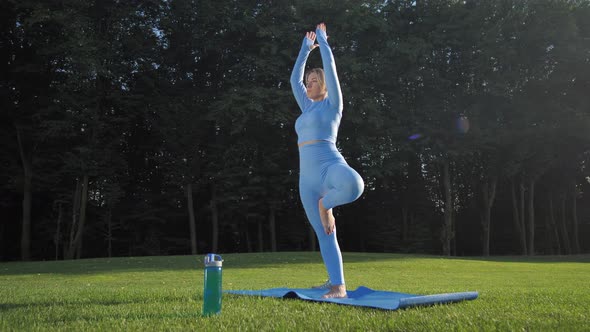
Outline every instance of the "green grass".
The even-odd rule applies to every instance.
[[[53,330],[83,331],[88,330],[135,330],[139,331],[174,330],[314,331],[318,330],[463,331],[481,330],[590,331],[590,256],[520,258],[516,257],[466,258],[445,258],[430,256],[362,253],[344,253],[345,273],[349,290],[364,285],[374,289],[420,294],[472,291],[480,292],[477,300],[452,304],[413,308],[395,311],[385,311],[322,303],[231,295],[224,295],[222,315],[206,318],[201,317],[203,278],[202,257],[187,256],[98,259],[52,262],[0,263],[0,331]],[[305,288],[325,281],[325,273],[318,252],[293,252],[289,253],[224,254],[223,289],[259,289],[275,287]]]

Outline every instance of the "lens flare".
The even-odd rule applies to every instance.
[[[459,117],[456,121],[456,127],[459,132],[459,133],[466,134],[468,131],[470,126],[469,121],[467,117],[461,116],[463,117]]]

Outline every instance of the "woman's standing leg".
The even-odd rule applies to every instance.
[[[329,235],[325,233],[322,225],[318,208],[318,202],[320,198],[319,193],[307,188],[304,183],[300,183],[300,196],[307,216],[315,232],[318,239],[321,254],[328,273],[331,284],[336,285],[343,285],[344,281],[342,257],[340,249],[337,240],[336,231]]]

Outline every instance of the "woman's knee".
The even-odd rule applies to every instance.
[[[348,181],[344,184],[347,188],[347,190],[352,200],[356,200],[357,199],[361,196],[364,191],[364,182],[360,175],[355,171],[351,169],[352,170],[351,175]]]
[[[359,198],[362,194],[364,190],[364,182],[362,178],[355,170],[348,166],[340,168],[338,179],[335,185],[339,190],[348,194],[350,201],[353,201]]]
[[[338,165],[329,170],[328,177],[328,188],[331,188],[337,192],[339,202],[335,202],[337,205],[349,203],[355,200],[361,196],[365,188],[365,183],[358,173],[348,165]]]

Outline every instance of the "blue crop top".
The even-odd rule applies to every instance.
[[[324,100],[315,102],[307,97],[306,88],[303,82],[306,61],[311,51],[312,41],[305,37],[293,70],[290,81],[293,93],[302,113],[297,119],[295,123],[295,127],[298,138],[298,143],[313,140],[325,140],[334,143],[336,142],[338,129],[342,115],[343,105],[342,95],[336,71],[336,68],[332,52],[327,41],[326,33],[322,29],[317,29],[316,34],[322,60],[325,77],[325,84],[329,95]]]

